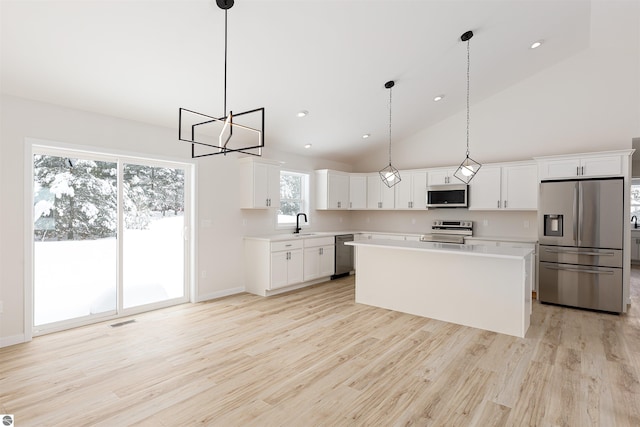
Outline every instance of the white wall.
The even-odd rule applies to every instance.
[[[588,48],[565,60],[480,102],[473,102],[473,87],[483,83],[472,78],[470,142],[471,157],[482,163],[530,159],[535,156],[632,148],[632,138],[640,136],[640,2],[624,1],[592,2],[591,39]],[[393,143],[393,166],[406,169],[425,167],[458,165],[464,158],[466,141],[466,111],[456,114],[404,140]],[[355,170],[364,172],[381,169],[387,162],[387,149],[382,147],[354,165]]]
[[[4,306],[4,313],[0,314],[0,346],[22,341],[24,330],[24,290],[27,285],[24,275],[25,221],[31,216],[25,210],[25,138],[35,138],[81,146],[159,158],[190,162],[190,145],[177,141],[177,130],[153,126],[3,95],[0,99],[2,117],[0,140],[0,194],[2,218],[0,225],[0,298]],[[238,163],[236,155],[206,157],[197,161],[196,180],[197,221],[201,225],[210,220],[210,227],[196,227],[198,245],[196,255],[198,282],[196,300],[201,300],[242,290],[244,285],[244,270],[249,267],[243,263],[242,236],[246,234],[262,234],[276,231],[274,210],[240,210],[237,185]],[[284,166],[294,170],[311,172],[315,169],[326,168],[349,170],[349,165],[316,159],[302,158],[292,155],[270,151],[267,146],[264,156],[287,162]],[[350,228],[349,216],[342,212],[316,212],[312,210],[309,214],[313,230],[337,230]],[[207,278],[200,278],[202,269],[207,271]]]

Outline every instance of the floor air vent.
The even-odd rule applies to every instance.
[[[129,320],[117,323],[111,324],[110,327],[118,327],[123,326],[132,323],[136,322],[135,321],[135,319],[130,319],[132,320]]]

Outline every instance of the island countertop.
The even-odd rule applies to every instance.
[[[512,258],[523,259],[534,251],[528,248],[472,245],[449,243],[426,242],[416,241],[402,241],[378,239],[372,240],[348,242],[344,244],[355,246],[373,246],[393,248],[408,250],[435,252],[451,252],[463,255],[491,257],[506,258]]]

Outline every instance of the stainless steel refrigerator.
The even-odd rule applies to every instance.
[[[539,300],[543,302],[619,313],[623,311],[623,260],[624,210],[624,186],[621,178],[557,181],[542,181],[540,186],[538,218],[539,242]]]

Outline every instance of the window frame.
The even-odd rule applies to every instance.
[[[300,224],[300,228],[308,228],[310,225],[309,217],[310,201],[310,184],[311,174],[305,171],[286,169],[281,169],[280,173],[279,192],[283,174],[297,176],[302,178],[301,199],[299,199],[301,206],[300,212],[307,214],[307,221]],[[296,223],[295,219],[291,221],[283,222],[280,221],[281,216],[280,214],[283,201],[293,200],[297,201],[298,199],[285,199],[280,193],[280,200],[278,208],[275,215],[276,229],[283,229],[295,226]]]

